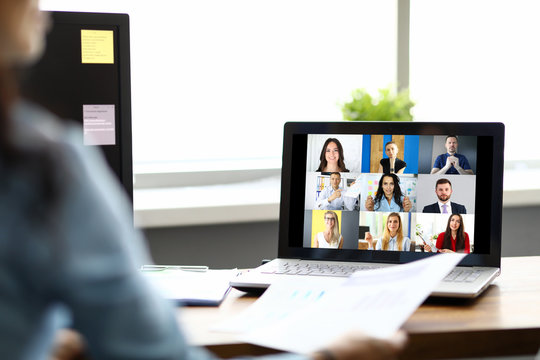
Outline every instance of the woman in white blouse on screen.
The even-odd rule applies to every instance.
[[[340,233],[339,226],[339,222],[338,217],[336,212],[332,211],[327,211],[324,213],[325,231],[317,233],[314,239],[314,248],[326,248],[341,249],[343,246],[343,238]]]

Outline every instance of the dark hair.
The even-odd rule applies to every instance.
[[[392,140],[390,141],[389,141],[385,144],[384,149],[385,152],[387,146],[391,144],[395,145],[397,148],[397,144]]]
[[[347,172],[349,171],[346,167],[344,161],[343,147],[342,146],[338,139],[334,138],[328,138],[325,142],[322,148],[322,150],[320,156],[320,164],[316,172],[323,172],[327,165],[327,162],[325,156],[327,146],[332,142],[333,142],[337,145],[339,154],[338,164],[339,170],[343,172]]]
[[[458,142],[459,140],[457,135],[447,135],[445,139],[445,143],[448,139],[449,138],[455,138]]]
[[[464,228],[463,219],[460,214],[452,214],[448,219],[447,226],[445,231],[443,243],[442,248],[444,249],[448,249],[452,250],[451,230],[450,225],[451,220],[453,216],[458,216],[460,221],[460,225],[458,229],[457,229],[455,249],[456,251],[465,250],[465,241]]]
[[[435,188],[436,189],[439,184],[446,184],[446,183],[450,185],[450,187],[452,187],[452,183],[448,179],[444,178],[441,178],[437,180]]]
[[[384,195],[384,191],[382,186],[384,177],[391,177],[394,182],[394,190],[393,194],[394,200],[401,210],[403,207],[401,199],[402,195],[400,185],[400,181],[399,177],[395,174],[391,173],[387,173],[382,175],[379,181],[378,188],[374,199],[375,207],[379,207],[381,201]]]

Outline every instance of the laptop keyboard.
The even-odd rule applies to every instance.
[[[279,264],[261,269],[261,273],[266,274],[298,275],[315,276],[347,277],[357,271],[376,269],[383,267],[376,264],[369,265],[365,264],[360,265],[354,264],[339,264],[317,263],[312,263],[280,262]],[[445,282],[474,282],[481,274],[480,270],[458,268],[451,271],[443,280]]]
[[[322,276],[343,277],[347,277],[356,271],[374,269],[382,267],[377,265],[332,264],[320,263],[293,263],[283,262],[278,265],[280,266],[269,267],[265,269],[261,269],[261,273],[266,274],[302,275],[311,276]]]
[[[443,281],[448,282],[472,282],[476,280],[481,274],[481,272],[477,270],[461,269],[453,269],[443,280]]]

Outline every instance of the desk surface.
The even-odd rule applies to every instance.
[[[455,299],[430,298],[414,313],[402,327],[409,334],[409,342],[402,356],[403,359],[428,359],[535,354],[540,347],[540,255],[530,257],[514,257],[502,259],[501,274],[495,281],[480,297],[471,300]],[[223,357],[227,357],[250,354],[255,355],[272,353],[274,350],[240,342],[231,334],[212,332],[208,329],[220,320],[234,316],[254,302],[256,297],[245,296],[242,292],[233,290],[219,308],[203,307],[195,307],[183,308],[178,315],[191,343],[203,346]]]

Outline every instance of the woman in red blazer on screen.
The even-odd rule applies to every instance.
[[[464,230],[463,217],[459,214],[454,214],[449,217],[446,229],[446,231],[439,234],[436,243],[436,249],[440,252],[448,253],[451,252],[460,252],[470,254],[470,242],[468,234]],[[431,247],[428,245],[424,245],[425,251],[432,251]]]

